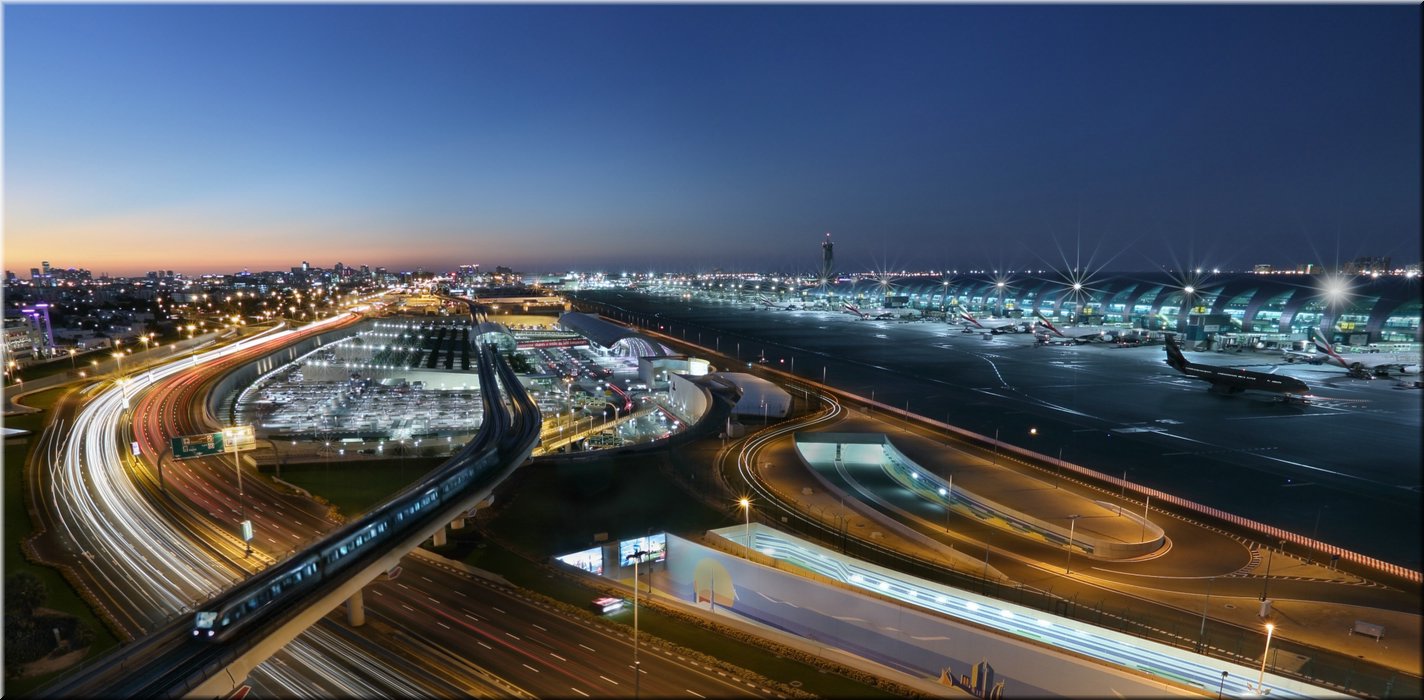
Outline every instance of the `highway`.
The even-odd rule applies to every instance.
[[[187,360],[146,372],[119,388],[105,382],[90,384],[78,392],[90,401],[80,409],[72,396],[56,408],[56,418],[41,437],[34,453],[35,464],[43,465],[41,523],[58,541],[37,546],[42,553],[64,556],[83,565],[69,567],[80,578],[80,585],[103,605],[101,611],[129,635],[141,637],[176,617],[186,618],[195,605],[241,579],[243,573],[215,556],[210,544],[168,517],[155,503],[132,471],[133,462],[119,449],[128,393],[187,371],[193,363]],[[347,640],[328,631],[311,631],[254,674],[250,682],[260,693],[274,695],[314,695],[323,687],[346,688],[356,695],[423,696],[432,690],[425,684],[408,678],[407,668],[383,664]],[[269,343],[288,342],[291,331],[242,341],[198,356],[197,365]],[[362,675],[340,674],[342,667],[362,668]]]
[[[378,621],[398,630],[393,636],[415,640],[428,647],[441,668],[470,664],[497,670],[503,679],[536,697],[569,697],[582,696],[625,697],[633,694],[632,641],[624,626],[592,625],[529,599],[518,589],[416,556],[405,557],[401,575],[393,581],[379,580],[367,588],[368,621]],[[640,693],[653,697],[708,697],[771,696],[773,692],[642,643],[640,654]],[[632,614],[626,610],[617,616],[625,623]],[[426,621],[419,626],[409,624],[413,618]],[[448,656],[438,656],[433,650],[447,650]]]
[[[292,661],[278,656],[261,668],[273,674],[273,679],[253,677],[254,686],[268,689],[300,679],[305,688],[384,688],[381,693],[359,692],[355,694],[401,695],[459,689],[461,695],[479,687],[492,694],[509,694],[512,686],[498,676],[510,677],[545,694],[620,694],[619,685],[633,685],[631,668],[620,684],[617,673],[586,651],[630,642],[616,630],[594,631],[581,623],[549,614],[541,628],[551,631],[542,642],[538,628],[526,630],[527,638],[508,628],[500,639],[483,642],[466,625],[430,626],[426,608],[439,596],[456,596],[443,587],[470,582],[439,580],[451,575],[414,561],[404,581],[387,584],[375,583],[368,604],[371,617],[390,626],[393,634],[374,638],[362,631],[353,638],[367,641],[360,655],[333,647],[309,658],[296,643],[283,652],[299,659],[346,659],[351,663],[315,667],[312,662],[295,674]],[[230,459],[216,457],[167,464],[164,476],[180,521],[232,562],[257,564],[269,561],[260,549],[244,562],[239,544],[228,528],[211,528],[210,516],[233,523],[243,509],[258,520],[258,543],[266,536],[280,547],[297,547],[331,526],[315,512],[301,510],[301,501],[271,491],[254,478],[244,481],[244,505],[239,505]],[[206,384],[225,368],[213,362],[208,372],[144,376],[159,385],[135,401],[134,435],[145,455],[161,455],[166,436],[208,430],[195,408]],[[653,657],[645,661],[640,679],[656,693],[726,694],[743,688],[720,671],[699,669],[695,661]],[[516,650],[518,640],[528,638],[553,648],[542,667],[525,653],[495,654],[477,664],[461,658],[484,656],[481,646],[498,644],[495,649]],[[322,631],[324,644],[352,643],[352,631],[332,622],[338,612],[302,638]],[[366,656],[386,659],[385,667],[418,671],[405,677],[372,678]],[[391,648],[414,643],[424,650],[423,658],[395,655]],[[134,474],[148,487],[156,488],[156,476],[141,468]],[[292,517],[273,518],[265,525],[261,515],[269,509],[281,516],[305,516],[305,521],[294,525]],[[498,610],[529,606],[511,599],[507,605],[484,608],[486,614],[495,615]],[[570,684],[562,690],[549,679],[561,676]],[[577,685],[580,679],[601,682],[607,687]],[[578,637],[585,642],[559,645],[559,641]],[[398,593],[409,591],[409,600],[401,601]],[[567,634],[571,625],[583,634]],[[382,588],[392,590],[388,602]],[[250,359],[245,353],[232,361]]]

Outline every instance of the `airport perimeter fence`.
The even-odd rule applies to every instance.
[[[993,562],[986,556],[983,566],[947,568],[944,562],[932,561],[893,550],[848,532],[849,518],[820,507],[806,504],[778,490],[773,491],[781,503],[753,512],[755,520],[812,541],[843,554],[930,581],[1092,625],[1247,666],[1259,666],[1266,634],[1209,619],[1204,626],[1195,616],[1164,610],[1151,603],[1117,605],[1058,595],[1052,591],[993,579],[986,574]],[[1358,696],[1376,698],[1407,698],[1424,696],[1420,678],[1356,657],[1273,637],[1267,671]]]

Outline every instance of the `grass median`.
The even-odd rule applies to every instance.
[[[284,465],[281,471],[282,480],[302,488],[336,506],[345,517],[352,518],[365,512],[423,476],[443,462],[446,458],[412,457],[410,458],[333,460]]]

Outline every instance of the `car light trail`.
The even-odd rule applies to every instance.
[[[82,557],[79,563],[100,582],[112,613],[146,633],[240,580],[230,567],[215,558],[206,544],[198,542],[151,502],[134,481],[120,446],[124,417],[136,395],[148,387],[204,363],[261,346],[276,345],[295,335],[316,331],[346,318],[338,315],[297,330],[276,330],[161,366],[117,383],[95,383],[83,391],[94,396],[78,414],[67,432],[58,430],[49,465],[49,491],[66,547]],[[267,690],[296,695],[339,695],[373,697],[394,693],[414,697],[427,694],[411,679],[410,668],[399,669],[314,626],[286,647],[277,657],[254,670],[253,681]],[[371,679],[355,676],[350,669],[359,669]],[[313,684],[317,677],[328,687]],[[351,668],[336,663],[343,659]]]

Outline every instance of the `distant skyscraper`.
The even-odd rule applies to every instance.
[[[306,272],[310,270],[310,266],[308,261],[302,261],[301,268],[302,272]]]
[[[823,261],[822,262],[821,279],[831,283],[834,279],[833,276],[833,244],[830,238],[830,233],[827,232],[821,245]]]
[[[43,273],[47,276],[51,274],[51,265],[49,261],[43,261],[42,264]]]

